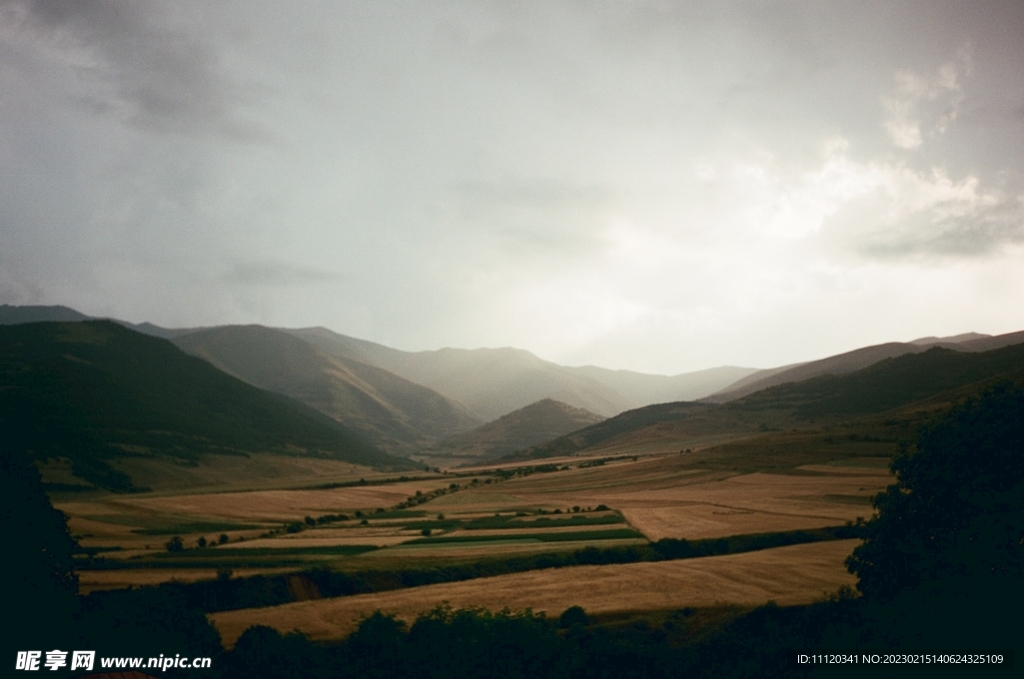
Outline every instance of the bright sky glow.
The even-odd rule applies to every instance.
[[[253,322],[285,326],[319,325],[407,350],[515,345],[557,362],[675,373],[726,364],[766,367],[819,357],[873,343],[971,331],[998,333],[1024,329],[1024,9],[1020,2],[575,2],[159,2],[0,0],[0,304],[65,304],[91,314],[176,326]]]

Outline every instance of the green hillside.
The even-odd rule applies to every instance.
[[[331,458],[376,466],[409,467],[409,462],[386,455],[341,425],[301,403],[250,386],[185,353],[166,340],[143,335],[105,320],[76,323],[37,323],[0,327],[0,425],[5,433],[5,444],[38,458],[59,457],[71,458],[76,476],[108,489],[129,490],[132,482],[106,462],[112,458],[127,455],[161,456],[193,462],[205,453],[236,454],[263,452]]]

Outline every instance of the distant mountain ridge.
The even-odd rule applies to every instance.
[[[525,350],[510,348],[484,349],[445,349],[417,352],[404,352],[366,341],[340,335],[324,328],[304,328],[288,331],[311,342],[332,355],[372,364],[430,388],[465,405],[479,417],[489,421],[545,398],[551,398],[603,416],[610,416],[634,407],[654,402],[695,399],[708,394],[755,370],[751,368],[722,367],[674,376],[652,375],[628,371],[617,371],[594,367],[566,367],[543,360]]]
[[[70,322],[92,320],[92,318],[66,306],[45,306],[33,305],[19,306],[3,304],[0,308],[0,325],[9,325],[38,322]]]
[[[396,454],[408,455],[449,436],[475,427],[482,422],[464,407],[423,386],[410,382],[387,371],[365,363],[330,355],[308,342],[285,331],[256,325],[243,326],[223,326],[177,336],[171,340],[185,351],[208,361],[216,367],[255,386],[294,398],[351,427],[387,451]]]
[[[779,384],[722,404],[704,402],[659,404],[625,412],[596,424],[509,456],[509,460],[538,459],[577,454],[590,449],[625,443],[634,448],[648,441],[677,441],[696,436],[727,432],[752,434],[780,428],[818,426],[925,404],[945,401],[949,403],[977,393],[1001,381],[1024,383],[1024,336],[1020,342],[986,351],[960,351],[933,345],[920,352],[908,353],[878,361],[864,368],[839,375],[823,374],[802,381]],[[969,341],[998,343],[1008,336]]]
[[[930,336],[916,339],[909,342],[911,344],[925,345],[944,344],[957,344],[969,341],[991,338],[992,335],[970,332],[952,336],[940,337]]]
[[[697,399],[710,394],[753,372],[754,368],[722,367],[671,376],[607,369],[593,366],[567,367],[543,360],[525,350],[510,348],[488,349],[442,349],[433,351],[409,352],[342,335],[321,327],[296,329],[277,329],[304,340],[335,360],[357,363],[391,373],[398,378],[430,389],[465,409],[473,421],[466,429],[509,413],[545,398],[550,398],[606,416],[651,403]],[[3,307],[0,324],[45,320],[84,320],[88,317],[66,307]],[[148,323],[136,324],[110,319],[128,328],[161,338],[174,339],[217,328],[165,328]],[[329,412],[322,400],[309,402],[324,412]],[[246,380],[264,387],[268,384],[253,380],[252,375]],[[428,439],[434,436],[430,431],[421,431]],[[362,426],[356,418],[349,422],[357,427]],[[342,410],[331,415],[342,419]],[[286,393],[302,398],[296,391]]]
[[[946,338],[931,337],[918,339],[908,343],[892,342],[862,348],[818,360],[753,373],[704,398],[710,402],[721,403],[737,399],[767,388],[787,383],[798,382],[824,375],[841,375],[865,368],[882,360],[909,354],[922,353],[932,348],[939,347],[961,352],[973,352],[986,351],[1024,342],[1024,331],[994,336],[969,333]]]
[[[561,436],[599,422],[605,418],[591,412],[551,399],[543,399],[468,432],[451,437],[426,453],[433,459],[447,457],[459,462],[484,462]]]
[[[758,371],[751,368],[722,367],[674,376],[654,375],[589,366],[573,367],[559,366],[520,349],[444,349],[411,353],[335,333],[325,328],[271,329],[300,339],[319,351],[320,377],[296,375],[275,384],[260,380],[258,366],[246,374],[246,380],[299,398],[342,422],[351,424],[395,452],[438,442],[463,426],[463,432],[482,421],[491,421],[547,397],[606,417],[653,404],[695,399],[722,404],[770,387],[826,375],[840,375],[864,368],[884,359],[925,351],[934,345],[972,353],[1024,341],[1024,332],[992,337],[971,332],[950,337],[925,337],[909,342],[894,342],[862,348],[820,360]],[[85,317],[66,307],[16,307],[0,306],[0,323],[18,322],[18,316],[41,320],[48,313],[60,318]],[[172,329],[120,322],[126,327],[157,336],[177,339],[218,328]],[[412,403],[396,403],[416,391],[410,384],[426,388],[439,396],[430,398],[424,393]],[[240,376],[242,367],[229,368],[224,358],[207,357]],[[282,366],[290,361],[282,356],[275,360]],[[295,350],[302,354],[310,352],[295,345]]]
[[[0,326],[0,428],[4,433],[5,444],[37,459],[69,458],[77,476],[104,488],[130,490],[132,481],[109,464],[119,458],[138,456],[195,464],[202,454],[243,455],[254,453],[322,457],[381,467],[410,468],[409,461],[388,456],[343,425],[296,401],[253,387],[184,352],[166,340],[141,334],[109,321],[45,322]]]
[[[88,316],[68,307],[59,305],[27,305],[23,306],[2,304],[0,308],[0,326],[39,322],[77,322],[91,320],[107,320],[136,331],[148,335],[168,339],[184,334],[194,332],[203,328],[189,328],[171,329],[158,326],[148,322],[137,324],[112,318]]]

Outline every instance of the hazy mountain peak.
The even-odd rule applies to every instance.
[[[992,338],[992,335],[971,332],[951,336],[941,337],[930,336],[912,340],[909,344],[922,345],[927,345],[943,343],[949,343],[956,344],[964,342],[988,338]]]
[[[919,353],[938,346],[958,352],[983,352],[1024,342],[1024,331],[994,336],[970,333],[944,338],[922,338],[909,343],[893,342],[864,347],[814,361],[757,372],[711,395],[707,400],[714,402],[723,402],[739,398],[773,386],[805,380],[824,375],[842,375],[863,369],[884,359]]]
[[[544,398],[470,431],[450,438],[431,452],[431,459],[448,458],[463,462],[472,462],[491,459],[553,439],[604,420],[601,416],[584,409],[575,407],[552,398]]]
[[[237,325],[214,328],[175,338],[174,342],[188,352],[205,359],[217,367],[255,386],[290,396],[351,427],[389,452],[409,454],[452,434],[472,428],[481,422],[461,405],[422,385],[413,383],[378,367],[328,352],[293,332],[259,325]]]

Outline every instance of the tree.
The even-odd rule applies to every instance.
[[[859,576],[858,589],[869,598],[891,600],[902,592],[928,584],[956,582],[957,586],[998,591],[1001,583],[1020,583],[1024,570],[1024,390],[1005,383],[951,410],[946,416],[920,431],[915,445],[902,448],[890,467],[899,480],[873,500],[878,515],[866,524],[866,539],[847,560],[847,569]]]
[[[576,625],[585,626],[589,624],[589,619],[584,610],[581,606],[572,606],[563,612],[559,619],[559,627],[569,629]]]
[[[73,554],[80,548],[69,532],[65,515],[53,507],[45,492],[37,469],[33,463],[8,448],[0,448],[0,524],[6,528],[5,607],[17,620],[6,640],[12,642],[53,643],[58,639],[55,635],[70,628],[71,619],[78,609],[78,579],[73,569]]]
[[[166,549],[170,552],[182,552],[184,548],[183,539],[179,536],[175,536],[168,540],[165,544]]]
[[[312,644],[302,635],[296,631],[282,636],[276,629],[264,626],[252,626],[243,633],[226,659],[228,671],[227,676],[251,679],[288,679],[292,677],[303,677],[316,676],[315,667],[324,665],[323,651]]]
[[[373,679],[389,677],[398,677],[406,674],[402,667],[405,654],[406,624],[392,616],[377,610],[374,614],[362,620],[356,630],[347,638],[346,649],[353,663],[354,675]]]

